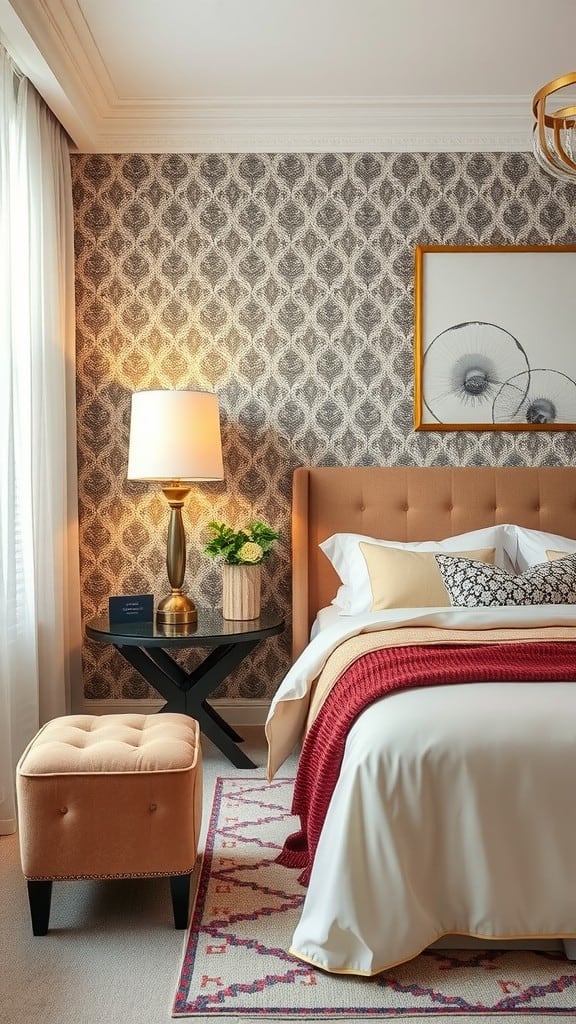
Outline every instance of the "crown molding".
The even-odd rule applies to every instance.
[[[86,151],[111,152],[282,152],[527,151],[531,149],[530,100],[506,97],[473,97],[455,101],[452,97],[416,97],[356,98],[338,97],[209,99],[187,103],[169,104],[142,102],[138,104],[117,102],[99,122]]]
[[[36,8],[23,0],[0,0],[0,40],[6,48],[22,73],[30,80],[67,132],[75,146],[90,149],[97,129],[98,115],[91,98],[84,85],[81,64],[77,62],[72,73],[67,73],[61,57],[61,35],[48,17],[43,0]]]
[[[458,100],[446,96],[344,97],[322,98],[312,96],[292,98],[209,98],[186,103],[138,102],[116,102],[106,117],[98,119],[89,147],[78,146],[79,152],[117,153],[302,153],[526,152],[531,150],[531,126],[530,101],[512,97],[470,97]]]

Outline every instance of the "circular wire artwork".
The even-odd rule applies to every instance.
[[[424,403],[430,414],[438,423],[482,423],[493,421],[495,401],[508,383],[513,381],[506,393],[506,406],[513,411],[508,416],[508,421],[520,418],[530,388],[531,372],[527,355],[519,341],[510,332],[494,324],[481,321],[471,321],[452,326],[444,330],[431,341],[424,354],[423,369],[426,384]]]
[[[494,423],[503,423],[514,422],[539,425],[570,422],[573,418],[576,405],[576,382],[567,375],[557,370],[538,368],[523,372],[513,376],[503,383],[494,399],[492,417]]]

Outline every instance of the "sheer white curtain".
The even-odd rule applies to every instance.
[[[0,836],[16,830],[14,770],[20,754],[41,723],[70,709],[71,690],[81,680],[74,377],[75,369],[72,196],[68,147],[65,133],[28,80],[19,74],[0,44]]]

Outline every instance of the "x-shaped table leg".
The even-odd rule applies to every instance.
[[[235,745],[243,739],[207,702],[206,698],[254,648],[261,641],[253,640],[240,643],[222,645],[216,648],[191,672],[186,672],[162,647],[146,648],[127,645],[115,645],[120,654],[167,700],[161,712],[176,712],[185,713],[198,720],[201,729],[237,768],[253,768],[257,766]]]

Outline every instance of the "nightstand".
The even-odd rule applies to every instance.
[[[86,635],[92,640],[113,645],[120,653],[167,702],[160,711],[186,713],[197,720],[202,731],[236,767],[249,769],[257,766],[237,746],[243,739],[214,709],[206,699],[262,640],[282,632],[285,620],[275,613],[263,611],[258,619],[250,620],[227,620],[217,611],[198,609],[198,624],[192,629],[164,629],[153,622],[110,624],[108,617],[95,618],[86,623]],[[213,648],[194,670],[187,672],[169,655],[168,650],[195,648]]]

